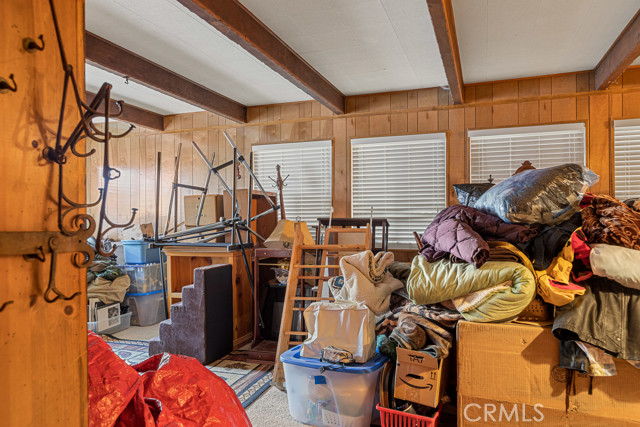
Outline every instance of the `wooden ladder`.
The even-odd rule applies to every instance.
[[[372,248],[371,229],[369,225],[365,228],[326,228],[325,233],[325,242],[331,241],[330,236],[338,236],[344,233],[358,233],[363,235],[364,244],[317,244],[307,245],[303,244],[303,235],[300,226],[296,224],[295,229],[293,246],[278,343],[276,353],[274,370],[273,385],[280,389],[284,389],[284,373],[280,355],[293,346],[301,344],[308,334],[302,318],[302,314],[308,305],[317,301],[333,301],[333,297],[322,297],[324,281],[341,274],[339,268],[339,261],[343,254],[361,252]],[[313,264],[304,263],[310,258],[314,260]],[[306,296],[307,290],[314,296]],[[296,311],[298,316],[294,318]]]

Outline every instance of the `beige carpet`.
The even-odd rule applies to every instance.
[[[124,340],[137,340],[148,341],[159,334],[159,327],[160,323],[152,325],[143,327],[135,326],[130,326],[129,328],[119,332],[112,334],[116,338]]]
[[[306,425],[297,422],[290,416],[286,392],[281,391],[274,387],[270,387],[267,391],[263,393],[260,397],[247,408],[246,411],[254,427],[296,427]]]

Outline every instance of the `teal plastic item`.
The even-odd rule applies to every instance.
[[[345,365],[323,362],[318,359],[306,358],[300,356],[301,345],[299,345],[281,354],[280,358],[281,362],[309,368],[315,368],[319,370],[337,372],[342,372],[354,374],[365,374],[377,371],[389,360],[387,356],[378,353],[371,359],[364,364],[354,363]]]
[[[157,294],[162,292],[162,290],[157,290],[155,291],[143,293],[126,293],[126,296],[141,296],[152,295]]]
[[[151,243],[143,240],[123,240],[122,242],[124,250],[125,264],[137,264],[160,263],[160,248],[150,248]]]

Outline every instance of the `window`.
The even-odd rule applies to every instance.
[[[288,175],[283,192],[286,218],[294,221],[298,216],[310,226],[316,225],[318,217],[327,217],[331,214],[332,200],[332,150],[331,141],[313,141],[306,142],[259,145],[252,147],[254,158],[254,173],[266,191],[278,191],[273,189],[273,182],[269,177],[276,179],[276,165],[281,165],[281,174],[284,179]]]
[[[508,178],[519,168],[524,161],[530,161],[534,167],[539,168],[551,167],[567,163],[585,164],[585,124],[581,123],[482,130],[468,131],[470,146],[470,182],[485,182],[491,174],[496,183]]]
[[[634,119],[630,120],[618,120],[614,121],[614,170],[615,196],[622,200],[640,196],[640,119]]]
[[[412,231],[422,232],[438,213],[446,207],[446,135],[442,133],[394,137],[352,139],[352,217],[369,218],[373,206],[373,217],[386,217],[390,223],[389,234],[389,245],[395,247],[416,247]]]

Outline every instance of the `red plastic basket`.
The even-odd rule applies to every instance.
[[[422,416],[382,407],[379,403],[375,407],[380,411],[381,427],[437,427],[440,413],[442,405],[439,406],[434,416],[430,418],[431,417]]]

